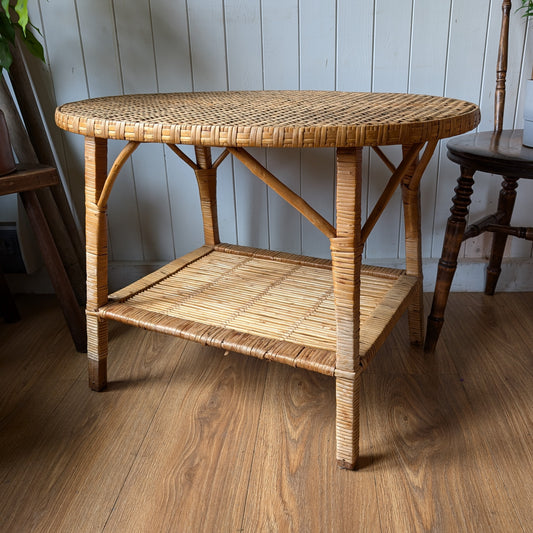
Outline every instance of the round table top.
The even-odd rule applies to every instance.
[[[435,96],[387,93],[357,93],[326,91],[231,91],[227,92],[209,92],[129,95],[97,98],[65,104],[57,108],[55,118],[58,126],[68,131],[88,136],[133,141],[214,146],[255,147],[346,147],[409,144],[444,138],[467,132],[476,127],[480,119],[479,108],[474,104],[459,100]]]

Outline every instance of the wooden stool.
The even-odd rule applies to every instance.
[[[533,179],[533,148],[522,146],[523,130],[503,130],[503,123],[508,50],[509,20],[511,9],[511,0],[502,0],[502,21],[496,71],[496,78],[494,118],[494,130],[475,133],[451,140],[447,145],[449,159],[461,167],[450,216],[447,223],[441,257],[439,264],[431,312],[428,318],[424,351],[430,353],[434,351],[444,322],[444,316],[462,242],[486,232],[493,233],[492,248],[487,268],[485,293],[493,296],[501,270],[501,266],[507,237],[512,236],[533,241],[533,227],[515,227],[510,225],[517,192],[519,179]],[[503,180],[495,212],[466,226],[474,183],[474,176],[476,172],[501,175]],[[476,174],[482,179],[487,179],[483,174]]]

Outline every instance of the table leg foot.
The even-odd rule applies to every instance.
[[[88,367],[89,385],[92,390],[100,391],[107,387],[107,365],[108,343],[108,332],[107,321],[96,316],[87,315],[88,343]]]
[[[423,301],[422,284],[418,283],[415,294],[411,303],[408,308],[408,326],[409,338],[411,345],[418,346],[422,345],[424,337]]]
[[[342,468],[355,470],[359,454],[359,407],[360,375],[358,374],[352,379],[336,377],[336,430],[337,452],[337,464]]]
[[[348,470],[355,470],[357,467],[358,466],[354,463],[349,463],[344,460],[342,460],[338,459],[337,462],[338,467]]]

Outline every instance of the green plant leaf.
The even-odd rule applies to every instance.
[[[0,36],[0,74],[2,68],[9,69],[12,63],[12,56],[9,48],[9,44],[7,40]]]
[[[15,30],[13,25],[4,13],[0,11],[0,36],[6,38],[9,42],[14,43],[15,35]]]
[[[27,4],[29,0],[17,0],[14,6],[10,2],[10,0],[0,0],[0,76],[3,68],[9,69],[13,60],[9,44],[15,42],[15,35],[17,30],[27,49],[35,56],[44,62],[45,61],[43,48],[41,44],[30,29],[30,27],[40,34],[40,31],[29,21]],[[18,22],[12,22],[10,9],[14,9],[18,17]]]
[[[22,39],[26,45],[27,49],[35,56],[44,62],[45,62],[44,53],[43,47],[28,27],[26,30],[26,34],[22,35]]]
[[[19,17],[18,24],[22,29],[24,36],[26,33],[26,27],[28,23],[28,17],[27,0],[17,0],[14,8]]]
[[[518,7],[516,11],[524,10],[522,14],[522,17],[526,18],[530,16],[533,16],[533,0],[522,0],[521,3],[522,5]]]
[[[9,21],[10,19],[9,4],[10,0],[1,0],[1,5],[8,19]]]
[[[42,34],[40,30],[35,26],[33,24],[30,20],[28,23],[31,28],[33,28],[42,38]]]

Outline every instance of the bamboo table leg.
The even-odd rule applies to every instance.
[[[458,180],[450,216],[447,223],[441,259],[439,260],[437,277],[431,311],[427,323],[427,329],[424,350],[430,353],[434,351],[444,320],[444,313],[457,264],[457,259],[466,227],[466,219],[474,182],[473,177],[474,171],[465,167],[461,166],[461,175]]]
[[[418,345],[422,344],[424,337],[423,302],[423,279],[421,237],[420,182],[424,172],[437,146],[436,140],[427,143],[420,158],[418,156],[411,163],[402,179],[402,197],[404,212],[405,236],[406,274],[417,277],[417,284],[415,293],[408,308],[408,318],[409,336],[411,344]],[[403,150],[404,161],[408,156],[412,147],[404,145]]]
[[[107,139],[85,137],[85,158],[86,164],[85,177],[86,225],[87,278],[87,324],[88,346],[89,384],[92,390],[102,390],[107,385],[107,368],[108,340],[107,321],[96,315],[98,308],[107,303],[108,295],[108,267],[106,205],[98,207],[98,203],[107,177]]]
[[[337,190],[336,195],[337,217],[337,235],[331,239],[332,267],[336,314],[337,330],[336,385],[336,425],[337,461],[340,466],[350,469],[355,469],[359,451],[359,395],[361,370],[359,348],[360,306],[360,277],[362,252],[361,229],[361,183],[362,151],[359,147],[351,149],[337,149]]]
[[[197,160],[197,167],[195,171],[199,190],[204,232],[204,240],[206,245],[214,245],[220,242],[219,236],[217,214],[216,187],[216,175],[217,171],[212,162],[211,151],[210,147],[195,146],[195,152]]]
[[[405,230],[405,250],[406,274],[415,276],[418,280],[415,293],[408,308],[408,324],[410,344],[419,345],[423,344],[424,334],[423,297],[423,281],[421,235],[420,195],[419,182],[413,183],[412,178],[419,163],[418,158],[410,167],[406,175],[403,179],[401,187]],[[409,147],[403,145],[403,156],[407,155]]]

